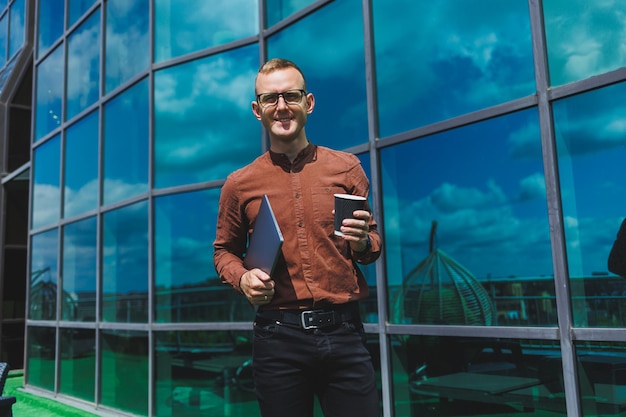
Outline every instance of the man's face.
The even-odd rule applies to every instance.
[[[256,101],[252,102],[253,113],[268,131],[272,140],[291,141],[302,138],[308,114],[313,111],[314,103],[314,97],[310,93],[303,96],[299,103],[288,103],[281,94],[275,104],[260,104]],[[301,75],[295,68],[278,69],[268,74],[259,74],[256,81],[256,94],[273,93],[281,93],[293,90],[303,90],[304,81]]]

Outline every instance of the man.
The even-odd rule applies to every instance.
[[[344,220],[341,229],[343,236],[335,236],[333,222],[334,192],[368,197],[369,183],[357,157],[310,143],[305,132],[306,117],[314,110],[315,98],[307,90],[303,73],[293,62],[281,59],[271,59],[260,68],[255,84],[256,100],[252,102],[252,112],[270,134],[270,150],[245,167],[229,175],[222,189],[215,242],[214,263],[221,280],[242,293],[251,304],[258,307],[254,328],[253,367],[256,393],[263,417],[313,417],[313,396],[317,396],[326,417],[380,416],[379,402],[374,371],[370,356],[364,345],[365,337],[359,313],[358,301],[368,296],[367,284],[355,262],[365,264],[373,262],[380,256],[381,241],[376,224],[368,209],[354,211],[354,218]],[[263,194],[268,196],[285,240],[272,277],[259,269],[248,270],[242,265],[248,234],[252,231]]]

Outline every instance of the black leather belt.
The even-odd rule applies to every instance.
[[[353,320],[359,319],[358,306],[353,303],[345,305],[338,305],[334,306],[330,309],[300,310],[270,310],[260,311],[256,314],[259,318],[275,322],[279,324],[285,324],[299,327],[306,330],[323,328],[336,325]]]

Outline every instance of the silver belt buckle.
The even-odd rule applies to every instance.
[[[302,311],[300,315],[301,317],[301,322],[302,328],[306,330],[315,329],[319,328],[319,326],[315,324],[313,324],[307,323],[307,317],[309,317],[315,314],[322,312],[322,310],[305,310],[307,311]]]

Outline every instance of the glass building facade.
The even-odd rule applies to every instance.
[[[24,367],[26,390],[92,409],[94,413],[153,417],[258,416],[250,372],[253,311],[242,296],[220,283],[213,268],[212,251],[219,194],[226,176],[267,150],[267,135],[251,113],[256,70],[268,57],[283,57],[297,62],[317,103],[306,129],[311,142],[354,153],[360,158],[371,182],[371,203],[384,240],[383,257],[363,270],[373,295],[360,305],[380,386],[382,417],[487,415],[588,416],[626,414],[626,279],[608,271],[607,258],[626,211],[626,3],[619,0],[290,0],[0,0],[0,136],[2,172],[0,354],[14,368]]]

